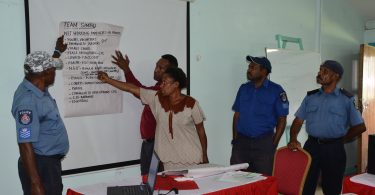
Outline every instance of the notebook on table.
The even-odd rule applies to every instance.
[[[152,157],[146,184],[135,185],[127,186],[115,186],[107,187],[107,195],[152,195],[154,191],[154,187],[158,170],[160,160],[154,150]]]

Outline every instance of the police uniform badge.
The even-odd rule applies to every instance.
[[[288,99],[285,91],[281,92],[279,96],[280,96],[280,100],[282,101],[282,108],[284,109],[288,109],[289,107]]]
[[[354,107],[358,110],[359,110],[359,107],[357,103],[356,99],[354,99],[353,102]]]
[[[284,90],[281,94],[280,92],[280,97],[281,101],[285,103],[288,102],[287,95],[285,91]]]
[[[32,121],[32,111],[30,110],[20,110],[18,113],[18,117],[19,123],[23,125],[27,125],[31,123]]]
[[[29,127],[22,127],[24,128],[20,128],[18,132],[19,139],[27,139],[31,137],[31,128]]]

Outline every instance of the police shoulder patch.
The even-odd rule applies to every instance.
[[[354,95],[345,89],[344,88],[340,88],[341,93],[348,97],[348,98],[352,98]]]
[[[23,125],[27,125],[31,123],[33,118],[32,111],[30,110],[22,110],[18,111],[18,119],[19,123]]]
[[[279,94],[279,95],[282,102],[288,102],[288,100],[287,95],[285,91],[284,91]]]
[[[359,110],[359,107],[357,103],[356,99],[353,99],[353,104],[356,109]]]
[[[19,139],[27,139],[31,138],[31,128],[29,127],[21,127],[23,128],[19,128],[18,133]]]
[[[319,92],[320,89],[317,89],[309,91],[307,93],[308,97],[310,95],[312,95]]]

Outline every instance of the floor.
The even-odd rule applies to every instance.
[[[324,195],[322,191],[322,189],[320,185],[318,185],[316,190],[315,195]]]

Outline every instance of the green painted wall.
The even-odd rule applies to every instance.
[[[264,47],[277,48],[277,43],[275,39],[276,34],[302,38],[304,49],[311,51],[321,51],[322,60],[333,59],[337,60],[343,64],[346,71],[341,85],[351,90],[351,72],[352,60],[356,59],[360,45],[363,41],[364,31],[364,20],[357,13],[352,11],[346,1],[335,0],[331,1],[291,0],[285,0],[281,1],[275,0],[258,1],[252,0],[206,0],[202,1],[198,0],[191,4],[191,94],[199,100],[207,117],[205,124],[208,138],[208,151],[210,160],[215,163],[228,164],[231,152],[232,126],[233,113],[231,107],[240,84],[246,81],[246,74],[247,64],[244,57],[248,54],[255,55],[265,55]],[[286,49],[299,49],[298,44],[288,44]],[[349,159],[348,166],[354,166],[354,162]],[[354,151],[353,144],[348,146],[350,151]],[[289,117],[293,117],[294,113],[290,113]],[[349,153],[355,159],[355,154]]]

